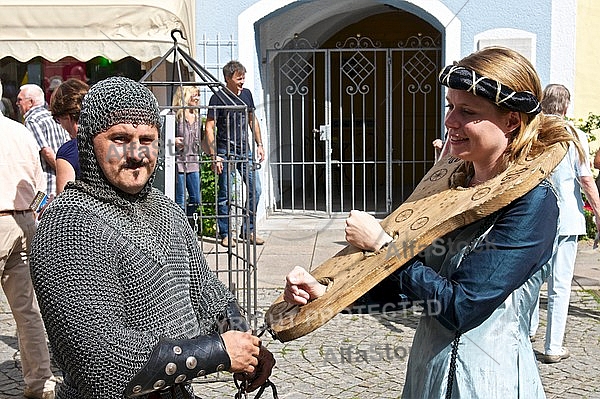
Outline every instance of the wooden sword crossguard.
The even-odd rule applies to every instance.
[[[303,306],[288,304],[281,294],[269,308],[265,316],[265,321],[274,337],[283,342],[291,341],[312,332],[349,306],[384,279],[411,259],[419,252],[432,244],[435,239],[493,213],[530,191],[549,175],[566,154],[566,146],[560,143],[548,147],[538,156],[513,163],[502,173],[482,184],[472,187],[452,187],[453,176],[460,171],[464,161],[452,156],[444,157],[430,169],[407,200],[381,222],[382,228],[395,239],[386,247],[374,253],[368,253],[349,245],[315,269],[311,274],[319,281],[328,285],[326,293]]]

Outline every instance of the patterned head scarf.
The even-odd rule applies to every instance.
[[[461,66],[451,65],[445,67],[439,75],[439,83],[453,89],[468,91],[474,95],[483,97],[491,101],[497,105],[511,111],[517,111],[532,115],[535,115],[541,111],[541,106],[539,101],[535,95],[528,91],[517,92],[505,85],[495,80],[480,75],[474,71]]]
[[[93,146],[93,138],[113,126],[119,124],[148,125],[157,127],[160,131],[161,124],[158,103],[151,91],[141,84],[125,77],[111,77],[99,82],[91,87],[82,102],[82,107],[79,120],[78,137],[79,158],[81,173],[80,178],[81,182],[70,183],[68,187],[74,186],[105,200],[114,200],[115,193],[120,197],[128,201],[145,198],[152,188],[154,173],[139,194],[131,195],[122,192],[110,184],[104,175],[97,161]]]

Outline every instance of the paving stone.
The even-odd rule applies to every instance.
[[[397,315],[360,315],[340,314],[316,331],[292,342],[284,343],[273,340],[268,334],[262,337],[264,343],[275,355],[277,362],[271,380],[276,384],[280,398],[293,399],[317,398],[322,399],[351,399],[400,398],[405,375],[407,360],[418,319],[418,312],[405,312]],[[548,399],[582,398],[600,398],[600,303],[594,289],[583,289],[574,285],[564,344],[571,350],[571,357],[557,364],[538,364],[542,381]],[[15,361],[17,342],[14,322],[4,295],[0,292],[0,399],[22,398],[23,384],[19,361]],[[236,390],[230,373],[220,373],[217,377],[212,376],[195,380],[193,385],[197,394],[204,399],[234,397]],[[281,293],[281,288],[259,288],[258,293],[259,310],[264,313],[273,300]],[[543,335],[546,317],[546,291],[543,287],[540,315],[541,323],[537,341],[533,343],[534,352],[543,353]],[[261,398],[271,399],[270,392],[265,392]],[[343,354],[350,355],[343,359]]]

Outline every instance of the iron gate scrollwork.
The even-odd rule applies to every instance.
[[[441,67],[441,46],[429,36],[414,36],[392,48],[385,48],[370,38],[357,35],[336,43],[335,48],[321,48],[297,36],[267,51],[268,66],[267,113],[271,134],[270,175],[276,200],[268,206],[274,212],[287,211],[307,213],[345,213],[352,209],[360,209],[382,216],[394,209],[408,196],[434,161],[434,153],[430,143],[441,134],[441,91],[436,83],[437,72]]]

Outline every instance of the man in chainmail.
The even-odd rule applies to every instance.
[[[115,77],[96,83],[83,100],[78,137],[81,177],[67,186],[45,211],[34,240],[31,261],[32,277],[50,342],[55,362],[64,372],[64,382],[57,391],[57,399],[145,397],[150,398],[183,398],[192,396],[190,379],[223,370],[239,373],[250,381],[248,391],[255,389],[266,381],[274,364],[273,356],[261,344],[259,339],[244,331],[249,329],[232,295],[210,270],[181,208],[152,186],[157,158],[158,131],[160,123],[157,101],[150,91],[142,85],[127,78]]]

